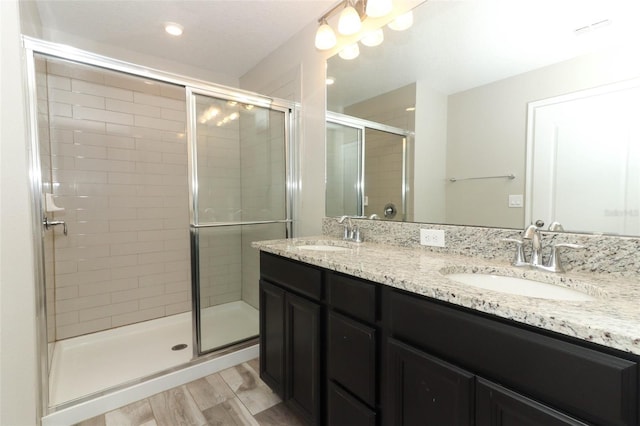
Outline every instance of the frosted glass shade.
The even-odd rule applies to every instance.
[[[362,44],[369,47],[379,46],[384,40],[384,34],[382,28],[366,33],[361,40]]]
[[[359,55],[359,47],[357,43],[356,43],[345,46],[339,53],[339,56],[343,59],[347,60],[351,60],[357,58]]]
[[[321,25],[319,27],[316,33],[315,40],[315,47],[320,50],[327,50],[332,48],[337,44],[336,36],[332,28],[325,22]]]
[[[392,11],[392,0],[368,0],[366,7],[366,12],[365,10],[366,15],[373,18],[382,17],[388,14]]]
[[[339,18],[338,25],[338,32],[341,34],[346,36],[356,34],[361,28],[361,24],[360,17],[357,11],[351,6],[347,6],[341,13]]]
[[[396,31],[403,31],[409,28],[413,25],[413,13],[414,12],[410,11],[406,13],[397,17],[390,23],[388,25],[389,28]]]

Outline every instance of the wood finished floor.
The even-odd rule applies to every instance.
[[[259,378],[259,363],[257,358],[250,361],[133,403],[102,415],[81,422],[76,426],[169,426],[196,425],[200,426],[255,425],[269,426],[274,425],[305,426],[304,422],[287,408],[281,401]]]

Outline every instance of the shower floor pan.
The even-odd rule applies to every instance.
[[[193,357],[191,312],[179,314],[60,341],[55,344],[50,377],[50,404],[54,406],[136,379],[189,362]],[[211,348],[221,346],[253,336],[258,334],[259,321],[257,310],[244,302],[240,301],[207,308],[202,313],[202,348]],[[187,344],[184,350],[172,350],[173,346]]]

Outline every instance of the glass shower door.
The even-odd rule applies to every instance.
[[[250,244],[255,240],[286,238],[289,225],[287,202],[287,135],[288,111],[226,97],[215,97],[202,94],[191,94],[190,107],[195,120],[191,143],[192,213],[191,221],[194,303],[194,332],[199,354],[215,350],[258,336],[258,300],[259,254]]]

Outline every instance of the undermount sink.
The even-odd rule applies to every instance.
[[[583,292],[565,287],[522,278],[502,276],[493,274],[471,273],[452,273],[444,275],[448,278],[459,283],[475,287],[503,293],[545,299],[571,301],[593,301],[595,298]]]
[[[315,244],[313,245],[302,245],[297,247],[298,249],[303,250],[315,251],[334,252],[348,251],[350,248],[338,246],[319,244]]]

